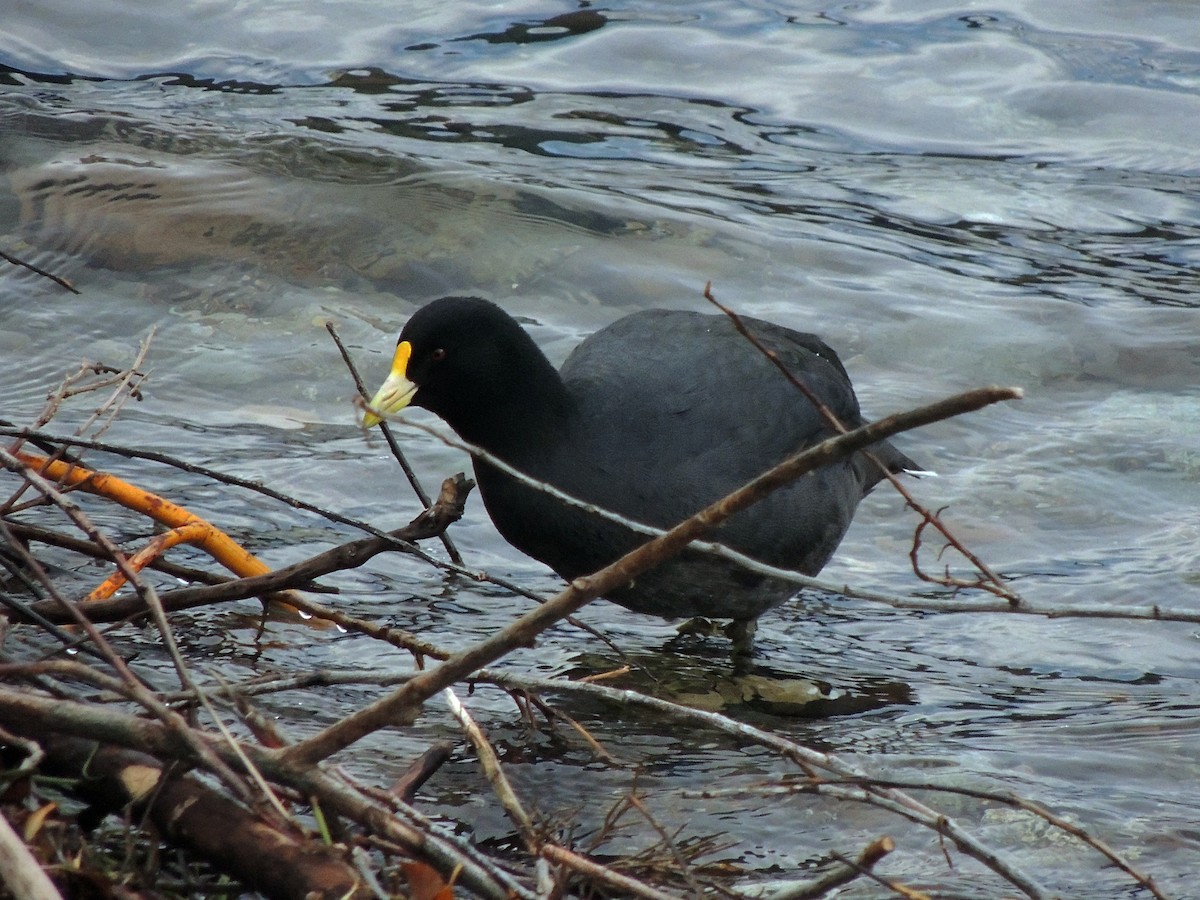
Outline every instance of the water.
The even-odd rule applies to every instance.
[[[151,11],[117,0],[91,15],[64,1],[10,10],[0,42],[0,248],[73,280],[80,297],[15,267],[0,268],[0,370],[5,418],[27,422],[60,376],[85,356],[121,364],[154,326],[146,399],[125,411],[106,437],[260,480],[336,511],[393,527],[417,512],[382,446],[363,442],[348,403],[354,389],[323,326],[332,319],[373,382],[383,375],[396,329],[416,305],[447,292],[484,293],[523,317],[555,360],[593,329],[637,307],[704,308],[703,283],[740,311],[820,333],[843,355],[866,409],[878,415],[991,382],[1024,386],[1027,399],[907,436],[902,447],[943,476],[914,490],[1034,604],[1196,607],[1200,601],[1200,326],[1200,20],[1186,3],[894,2],[840,4],[647,3],[633,9],[534,4],[312,3],[170,5]],[[1013,790],[1055,808],[1131,857],[1174,896],[1197,895],[1198,627],[1184,624],[907,612],[815,596],[765,617],[758,636],[763,660],[781,672],[827,681],[846,702],[815,721],[745,711],[759,724],[846,756],[873,773]],[[692,800],[685,791],[715,783],[748,789],[785,769],[772,755],[564,696],[556,701],[632,767],[662,820],[692,836],[726,834],[734,845],[719,855],[755,873],[787,874],[888,831],[902,844],[884,871],[914,886],[976,896],[1003,892],[964,859],[948,870],[936,841],[878,813],[799,798]],[[407,558],[382,557],[337,579],[343,607],[460,647],[508,622],[526,604],[499,589],[454,582]],[[513,781],[548,814],[573,815],[588,828],[631,786],[631,769],[593,765],[586,750],[527,733],[508,702],[485,689],[471,702],[508,755]],[[218,612],[197,611],[176,623],[196,664],[236,678],[269,668],[404,667],[407,661],[367,640],[283,626],[265,648]],[[95,457],[230,528],[277,566],[351,537],[350,530],[178,472]],[[1007,810],[939,796],[939,805],[1064,896],[1131,896],[1129,880]],[[883,489],[870,499],[825,576],[900,595],[929,592],[907,565],[913,521]],[[427,787],[427,804],[493,840],[511,833],[466,753]],[[470,564],[550,594],[557,580],[497,538],[477,499],[454,533]],[[591,671],[616,659],[591,638],[565,626],[508,663],[521,672]],[[429,741],[457,733],[445,712],[435,708],[412,730],[378,739],[353,766],[376,782],[402,769]],[[655,660],[671,626],[597,603],[582,614],[634,657]],[[351,688],[266,701],[304,732],[368,700],[378,689]],[[467,465],[461,456],[414,431],[404,440],[428,484]],[[720,666],[719,653],[654,661],[656,670],[702,680]],[[138,523],[91,506],[101,522],[136,534]],[[63,412],[61,430],[87,414],[82,405]],[[656,839],[634,828],[627,850]]]

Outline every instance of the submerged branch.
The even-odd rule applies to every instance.
[[[0,251],[0,258],[10,263],[26,269],[42,277],[49,279],[74,294],[78,295],[82,292],[66,279],[4,251]]]

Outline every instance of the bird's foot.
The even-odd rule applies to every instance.
[[[704,617],[694,617],[677,626],[676,640],[691,637],[709,637],[722,634],[723,630],[714,622]]]
[[[677,645],[687,640],[717,636],[724,636],[730,639],[732,643],[731,654],[733,666],[733,674],[736,676],[748,674],[752,669],[754,637],[757,625],[757,619],[734,620],[723,626],[703,617],[694,617],[677,626],[677,634],[667,643],[672,646]]]

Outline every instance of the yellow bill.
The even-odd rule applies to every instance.
[[[400,341],[397,346],[392,363],[390,374],[372,398],[363,419],[363,427],[373,427],[385,418],[398,412],[407,406],[417,389],[416,385],[407,378],[407,369],[412,351],[411,344],[407,341]]]

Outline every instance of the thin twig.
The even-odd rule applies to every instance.
[[[872,841],[853,861],[835,854],[838,864],[810,879],[752,883],[735,887],[733,892],[738,896],[753,900],[816,900],[825,896],[831,891],[869,872],[874,865],[896,848],[890,837],[884,836]]]
[[[161,599],[165,608],[175,611],[216,602],[226,602],[275,593],[291,587],[303,586],[323,575],[360,566],[374,556],[387,550],[412,546],[411,541],[434,536],[461,516],[466,498],[474,483],[460,474],[444,483],[439,502],[416,517],[408,526],[381,537],[364,538],[335,547],[299,563],[259,575],[202,586],[177,589],[164,593]],[[125,617],[143,611],[145,600],[137,597],[89,601],[87,612],[96,620]],[[52,620],[58,620],[52,606],[44,602],[33,603],[31,608]]]
[[[988,581],[964,582],[948,582],[932,577],[922,571],[915,556],[913,557],[914,573],[923,580],[959,587],[978,587],[1003,597],[1015,606],[1020,605],[1022,600],[998,575],[951,533],[938,516],[919,503],[894,474],[869,450],[863,450],[864,455],[876,465],[895,490],[903,497],[907,505],[922,516],[923,521],[918,527],[917,537],[925,525],[933,525],[959,553],[981,572]],[[811,402],[817,411],[837,433],[847,433],[847,427],[828,406],[821,401],[810,388],[796,377],[772,350],[764,346],[746,325],[740,316],[715,298],[711,281],[706,283],[703,296],[729,318],[737,331],[782,372],[789,382]]]
[[[37,266],[4,251],[0,251],[0,257],[13,264],[27,269],[38,275],[51,280],[72,293],[77,295],[82,294],[75,286],[65,279]]]
[[[616,871],[610,867],[599,864],[567,849],[553,844],[545,844],[541,850],[541,855],[549,861],[565,866],[594,881],[611,886],[631,896],[643,898],[647,900],[679,900],[678,896],[664,892],[631,877]]]
[[[676,554],[725,519],[816,468],[899,432],[1019,396],[1019,392],[1003,388],[987,388],[958,395],[925,407],[889,417],[829,439],[794,456],[656,538],[644,544],[593,575],[576,579],[552,600],[521,617],[495,635],[459,653],[436,668],[423,672],[404,686],[310,738],[284,751],[293,763],[314,763],[344,749],[378,728],[413,719],[423,701],[516,648],[531,643],[537,634],[593,599],[637,578],[641,573]]]
[[[511,785],[487,736],[462,704],[452,688],[448,687],[441,692],[451,712],[460,723],[479,760],[484,774],[506,814],[516,827],[527,848],[536,854],[539,843],[532,819],[524,808]]]
[[[88,431],[91,426],[102,418],[107,418],[105,422],[97,427],[93,436],[98,437],[108,430],[123,406],[132,397],[141,400],[140,387],[150,373],[141,371],[156,333],[156,328],[152,326],[143,339],[134,360],[121,371],[115,374],[112,393],[76,428],[76,434],[81,436]]]
[[[427,508],[431,505],[431,501],[399,445],[385,423],[380,423],[382,432],[393,456],[397,460],[410,485],[423,507]],[[326,330],[334,341],[353,380],[360,399],[364,402],[369,402],[370,397],[349,353],[332,322],[326,322]],[[456,545],[447,533],[443,533],[439,537],[451,560],[458,565],[463,565],[464,561]]]
[[[627,802],[631,808],[637,810],[659,836],[662,844],[670,854],[678,869],[679,873],[696,897],[706,893],[691,871],[691,867],[676,843],[674,837],[656,819],[634,791],[627,796]]]

